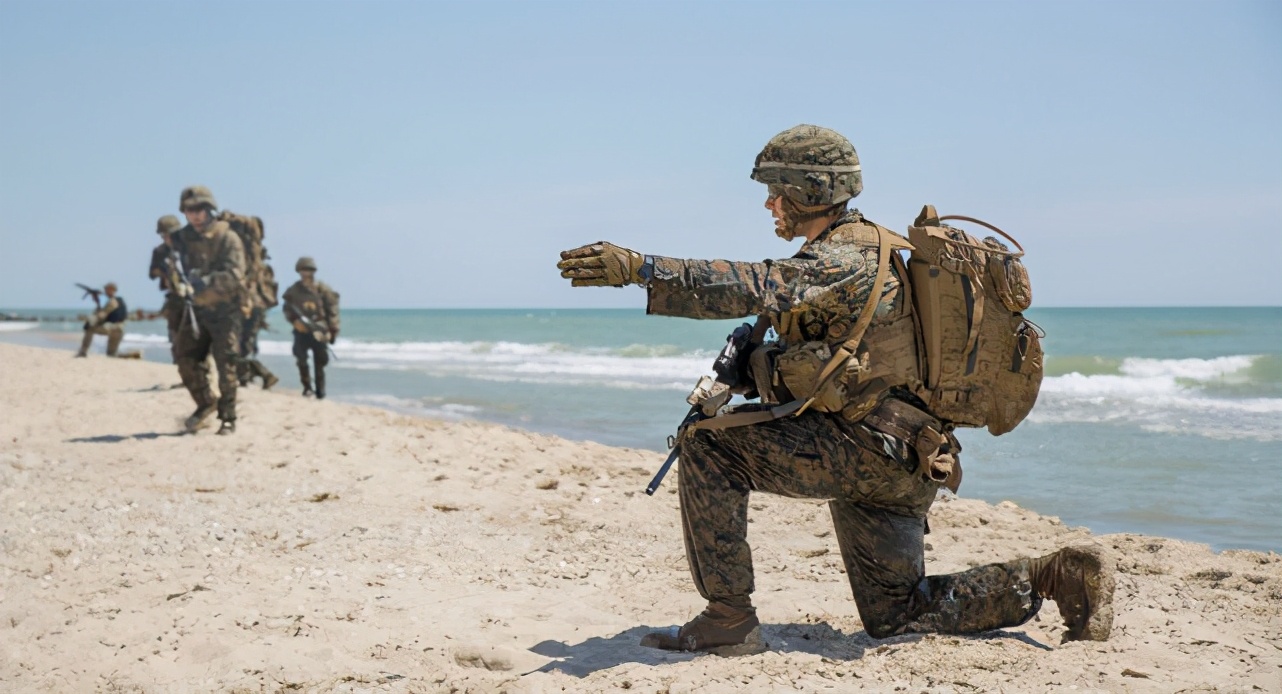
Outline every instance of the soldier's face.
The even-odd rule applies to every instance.
[[[198,229],[202,228],[208,224],[210,220],[209,210],[202,206],[200,207],[183,209],[183,212],[189,224]]]
[[[315,272],[314,270],[300,270],[299,273],[302,280],[305,284],[309,285],[314,282]]]
[[[775,233],[786,240],[791,240],[793,237],[783,209],[783,197],[780,195],[768,195],[765,202],[765,206],[771,213],[775,223]]]

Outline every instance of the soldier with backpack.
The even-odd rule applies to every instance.
[[[922,632],[969,634],[1022,624],[1036,615],[1044,598],[1054,599],[1066,624],[1065,640],[1108,638],[1112,621],[1113,565],[1101,547],[1075,546],[1038,558],[1021,558],[946,575],[926,575],[924,557],[926,516],[940,488],[955,490],[962,480],[956,426],[986,427],[997,435],[1017,425],[1031,408],[1041,381],[1039,334],[1020,316],[1030,292],[1018,255],[991,238],[981,242],[949,226],[928,206],[910,230],[911,241],[866,219],[846,203],[862,191],[862,169],[852,144],[835,131],[803,124],[772,137],[756,159],[751,178],[764,184],[778,237],[806,239],[795,256],[755,263],[648,256],[601,241],[564,252],[558,267],[574,286],[644,286],[651,314],[722,320],[756,315],[776,330],[778,340],[761,341],[767,330],[754,330],[737,392],[752,401],[690,424],[678,436],[680,509],[689,569],[707,609],[683,626],[646,635],[643,646],[741,655],[766,649],[751,597],[755,585],[747,537],[749,493],[766,492],[791,497],[828,499],[841,553],[864,629],[875,638]]]
[[[241,309],[243,315],[238,352],[237,374],[240,385],[246,386],[256,377],[261,378],[264,390],[269,389],[280,380],[258,359],[258,333],[266,327],[265,315],[268,310],[278,304],[278,287],[263,240],[265,229],[261,218],[223,210],[218,216],[218,220],[226,223],[241,240],[245,255],[244,302]]]
[[[180,376],[198,407],[184,422],[188,433],[202,429],[216,412],[221,422],[218,435],[234,434],[236,421],[237,363],[239,358],[240,334],[244,319],[242,308],[246,300],[244,250],[240,237],[227,222],[216,219],[217,202],[206,186],[190,186],[180,193],[180,209],[189,223],[170,236],[174,251],[179,296],[189,299],[193,307],[187,324],[175,332],[173,349]],[[219,386],[219,397],[215,400],[209,381],[207,358],[214,358]]]

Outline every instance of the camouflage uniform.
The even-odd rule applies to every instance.
[[[106,354],[112,357],[117,356],[119,346],[123,339],[125,316],[114,315],[122,305],[121,300],[111,296],[103,306],[95,311],[85,325],[83,337],[78,356],[86,356],[92,344],[93,336],[100,335],[107,336]]]
[[[207,407],[214,402],[205,359],[213,355],[219,383],[218,414],[221,421],[234,423],[236,419],[237,362],[243,316],[241,311],[245,262],[241,241],[225,222],[212,221],[203,233],[187,224],[174,235],[174,242],[191,281],[197,285],[193,300],[200,335],[194,337],[188,328],[174,332],[174,353],[181,378],[199,408]]]
[[[780,344],[760,347],[747,357],[761,402],[736,408],[736,412],[760,410],[780,401],[813,404],[799,415],[783,414],[707,421],[687,427],[679,438],[679,497],[687,559],[697,590],[709,602],[706,610],[676,631],[648,633],[641,644],[665,649],[709,651],[726,655],[753,653],[765,648],[750,596],[755,587],[747,531],[748,496],[753,491],[828,500],[845,566],[864,628],[875,638],[914,632],[971,633],[1021,624],[1038,612],[1043,595],[1055,598],[1068,627],[1065,639],[1106,639],[1111,628],[1113,580],[1105,551],[1097,547],[1070,547],[1044,557],[988,565],[949,575],[925,576],[924,555],[926,516],[941,485],[955,489],[961,473],[954,465],[960,449],[949,425],[935,417],[888,365],[911,361],[915,371],[916,338],[911,304],[903,283],[901,258],[880,256],[907,247],[906,241],[844,206],[862,190],[862,172],[852,144],[832,130],[802,124],[774,137],[757,157],[751,178],[768,186],[767,206],[776,218],[776,234],[788,241],[799,235],[809,238],[794,257],[757,263],[651,257],[601,241],[564,252],[557,266],[573,286],[644,285],[648,295],[647,313],[701,319],[730,319],[758,315],[779,329]],[[836,373],[840,388],[815,388],[825,363],[842,366]],[[881,271],[887,274],[868,324],[860,321]],[[788,359],[813,356],[789,384]],[[853,349],[845,362],[821,356]]]
[[[293,333],[293,351],[305,393],[312,393],[312,382],[308,364],[308,354],[313,355],[315,366],[315,394],[319,397],[324,397],[326,384],[324,369],[329,359],[328,346],[336,339],[340,326],[339,294],[323,282],[317,281],[309,289],[301,279],[289,287],[283,295],[282,308],[286,319],[292,324],[304,318],[317,328],[313,331],[301,332],[295,327]]]
[[[991,565],[956,574],[926,577],[924,567],[925,518],[941,484],[918,473],[918,459],[910,447],[845,416],[810,410],[798,416],[745,427],[687,430],[680,443],[679,489],[685,546],[696,588],[706,600],[748,608],[754,587],[751,553],[746,538],[749,491],[759,491],[799,498],[829,499],[838,541],[859,612],[869,634],[876,637],[912,632],[970,633],[1024,623],[1040,608],[1041,599],[1032,591],[1027,562]],[[842,339],[866,302],[876,271],[877,249],[851,242],[850,228],[866,224],[858,211],[850,211],[791,258],[754,263],[652,258],[654,271],[648,290],[648,313],[693,318],[734,318],[763,313],[776,321],[784,310],[800,316],[807,339]],[[898,277],[891,275],[876,313],[891,314],[904,299]],[[898,390],[890,396],[920,406],[910,394]]]
[[[174,333],[180,329],[184,304],[183,300],[169,287],[167,276],[171,249],[167,243],[161,243],[153,249],[149,270],[149,277],[157,279],[160,290],[166,293],[161,311],[167,325],[167,332],[171,347],[174,342]]]

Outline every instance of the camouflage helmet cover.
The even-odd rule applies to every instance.
[[[773,194],[782,194],[799,205],[810,207],[837,205],[857,196],[862,190],[862,175],[858,157],[853,145],[843,136],[832,130],[812,125],[803,124],[786,130],[772,138],[758,155],[751,175],[752,179],[770,186]]]
[[[164,215],[158,219],[156,231],[159,234],[169,234],[175,232],[183,226],[179,219],[173,215]]]
[[[208,187],[200,185],[194,185],[183,189],[180,196],[180,211],[185,211],[188,209],[203,206],[207,206],[211,209],[217,209],[217,203],[212,193]]]
[[[304,256],[306,257],[300,257],[295,266],[295,270],[299,272],[306,270],[317,271],[317,266],[313,258]]]

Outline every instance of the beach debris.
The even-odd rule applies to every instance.
[[[1125,677],[1140,678],[1150,678],[1149,674],[1131,669],[1126,667],[1120,674]]]
[[[552,478],[548,478],[540,481],[536,483],[536,488],[542,490],[556,490],[559,486],[559,480]]]
[[[194,491],[198,493],[219,493],[224,491],[225,487],[197,487]]]
[[[441,503],[442,504],[434,504],[432,508],[439,511],[444,512],[453,512],[461,510],[459,507],[454,505]]]
[[[335,500],[339,499],[339,495],[328,492],[322,492],[314,495],[307,501],[317,503],[329,500]]]
[[[167,595],[165,600],[169,601],[195,592],[208,591],[212,589],[210,589],[200,584],[196,584],[191,590]]]

